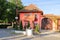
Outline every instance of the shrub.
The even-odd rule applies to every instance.
[[[15,23],[13,28],[16,30],[18,30],[18,28],[16,24]]]
[[[35,27],[35,31],[39,31],[39,26],[38,23]]]
[[[19,26],[20,30],[23,30],[22,21],[20,21],[20,28]]]
[[[28,28],[30,27],[30,22],[28,21],[27,29]]]
[[[35,30],[34,31],[39,34],[40,34],[39,30],[39,26],[38,23],[35,27]]]

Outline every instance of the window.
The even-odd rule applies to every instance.
[[[29,14],[24,14],[25,16],[29,16]]]
[[[25,16],[29,16],[33,13],[26,13],[28,14],[24,14]]]
[[[38,16],[39,15],[35,14],[35,17],[38,18]]]

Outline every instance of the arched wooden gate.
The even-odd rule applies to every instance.
[[[41,29],[47,30],[51,30],[52,28],[52,20],[48,18],[43,18],[41,22]]]

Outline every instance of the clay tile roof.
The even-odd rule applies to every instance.
[[[56,15],[52,14],[46,14],[43,16],[48,17],[56,17]]]
[[[36,6],[37,5],[31,4],[30,5],[24,8],[24,9],[29,10],[35,10],[33,9],[39,10]],[[40,11],[41,11],[42,10],[40,10]]]
[[[25,7],[21,10],[19,11],[22,12],[35,12],[40,11],[41,12],[43,11],[35,6],[37,5],[31,4],[30,5]]]
[[[52,14],[46,14],[42,16],[52,18],[59,19],[60,19],[60,16]]]

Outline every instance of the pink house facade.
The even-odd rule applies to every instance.
[[[36,7],[34,6],[36,5],[31,5],[33,4],[30,5],[26,7],[22,10],[20,12],[20,21],[21,19],[23,26],[23,30],[26,22],[27,21],[31,22],[30,23],[30,27],[33,29],[34,28],[34,24],[32,23],[38,23],[40,27],[41,22],[40,22],[43,16],[42,17],[43,13],[43,12]]]

